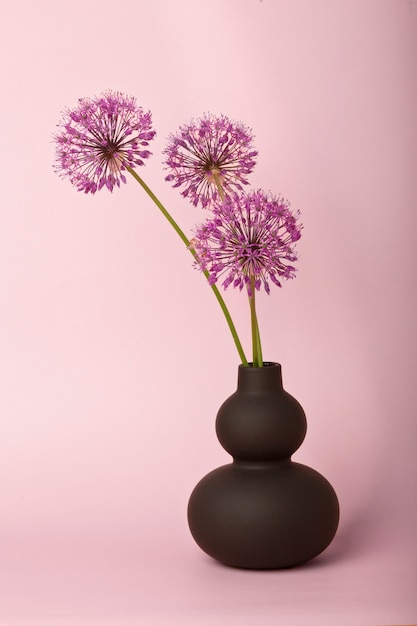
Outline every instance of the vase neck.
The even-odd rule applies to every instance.
[[[281,364],[270,362],[266,362],[262,368],[256,367],[239,365],[238,374],[238,392],[270,392],[282,390],[282,379]]]

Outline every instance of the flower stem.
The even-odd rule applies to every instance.
[[[179,226],[152,191],[134,169],[126,165],[125,164],[126,169],[141,186],[148,195],[153,201],[176,232],[195,259],[197,259],[196,253],[191,243]],[[235,327],[227,307],[217,287],[214,285],[210,285],[223,312],[230,330],[236,347],[243,365],[248,367],[248,363]],[[205,270],[203,273],[208,280],[209,278],[209,272]]]
[[[255,297],[255,281],[254,276],[251,276],[251,295],[249,296],[249,300],[251,316],[252,342],[253,360],[253,367],[263,367],[263,361],[262,352],[259,329],[256,312]]]
[[[225,196],[223,188],[221,183],[219,174],[215,173],[214,172],[213,176],[217,190],[218,190],[219,194],[221,200],[224,200]]]

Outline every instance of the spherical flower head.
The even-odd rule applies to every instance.
[[[213,216],[196,229],[192,244],[197,256],[196,266],[209,273],[209,284],[214,284],[222,277],[222,284],[225,289],[231,285],[240,289],[246,287],[249,297],[253,296],[253,288],[259,291],[262,285],[268,294],[270,290],[269,280],[277,286],[282,287],[281,279],[294,278],[296,269],[292,264],[298,259],[294,248],[296,242],[300,239],[302,226],[298,224],[299,212],[293,213],[288,202],[281,197],[265,193],[260,189],[247,194],[243,193],[233,195],[215,203],[212,208]]]
[[[135,98],[118,92],[107,91],[97,97],[79,99],[77,108],[66,110],[59,125],[60,131],[53,137],[56,144],[56,161],[54,167],[58,174],[69,179],[77,189],[86,193],[94,193],[104,187],[112,192],[115,185],[120,186],[120,182],[127,182],[123,173],[127,166],[133,169],[144,164],[144,160],[152,156],[147,147],[156,134],[152,127],[151,112],[145,112],[138,106]]]
[[[204,208],[219,197],[228,195],[234,191],[242,189],[242,185],[248,184],[247,175],[251,173],[255,165],[257,153],[252,147],[253,136],[251,131],[241,123],[233,122],[225,116],[217,116],[206,114],[201,118],[193,121],[187,125],[181,126],[176,134],[171,134],[164,152],[166,159],[165,163],[170,174],[164,179],[172,183],[174,187],[183,187],[181,194],[189,199],[194,206],[200,205]]]

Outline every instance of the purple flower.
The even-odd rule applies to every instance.
[[[59,125],[61,131],[53,137],[57,147],[55,169],[61,176],[69,178],[71,182],[77,189],[86,193],[93,193],[105,186],[112,192],[115,185],[120,186],[120,181],[127,182],[123,172],[126,166],[133,168],[142,165],[151,154],[146,148],[157,133],[152,129],[151,112],[145,113],[137,104],[135,98],[118,92],[106,91],[98,97],[79,99],[77,108],[70,110],[66,110]]]
[[[248,184],[247,175],[251,173],[256,163],[255,158],[257,154],[252,145],[253,136],[250,130],[240,123],[233,122],[225,116],[216,116],[206,113],[202,118],[180,127],[178,133],[170,135],[167,146],[163,153],[167,155],[165,163],[172,172],[164,179],[173,183],[174,187],[183,187],[182,195],[189,198],[195,207],[200,203],[203,209],[220,196],[228,195],[233,190],[242,190],[242,185]]]
[[[262,283],[267,293],[271,292],[268,280],[281,287],[281,279],[294,278],[296,270],[292,263],[298,259],[293,244],[300,239],[302,226],[297,223],[299,212],[295,213],[291,212],[289,203],[282,198],[258,190],[245,194],[235,194],[215,203],[212,209],[213,216],[196,229],[192,244],[198,258],[197,267],[210,273],[209,280],[210,284],[216,283],[221,276],[224,280],[222,284],[225,289],[231,284],[242,289],[245,285],[251,298],[253,288],[260,290]]]

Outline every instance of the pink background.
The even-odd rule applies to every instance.
[[[384,625],[417,623],[416,577],[416,326],[417,2],[411,0],[129,0],[0,1],[1,120],[0,338],[0,626],[237,625]],[[133,180],[111,195],[105,190],[93,197],[82,195],[53,173],[53,135],[62,109],[108,88],[135,95],[146,110],[151,109],[158,136],[152,147],[154,156],[140,173],[187,231],[204,217],[163,180],[162,153],[169,132],[206,111],[225,114],[252,127],[260,154],[251,185],[281,193],[303,212],[304,232],[300,245],[299,276],[258,303],[265,358],[282,362],[285,386],[305,407],[309,425],[307,439],[293,459],[313,466],[331,481],[340,499],[342,515],[339,533],[330,548],[310,565],[292,571],[250,572],[225,569],[204,555],[193,542],[186,523],[186,506],[191,489],[205,473],[230,460],[214,436],[214,417],[221,402],[235,390],[238,357],[217,304],[176,236]],[[249,317],[245,296],[231,291],[225,296],[249,352]]]

